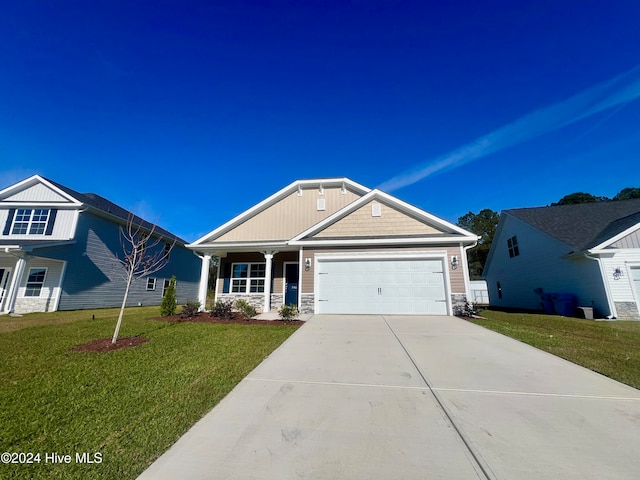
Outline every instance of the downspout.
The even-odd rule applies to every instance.
[[[464,270],[463,275],[464,273],[465,289],[465,294],[467,298],[467,301],[471,303],[474,300],[470,296],[470,280],[468,268],[468,257],[467,253],[469,249],[476,247],[478,243],[477,239],[473,244],[463,247],[462,247],[464,258]]]
[[[608,305],[611,313],[608,318],[617,318],[617,310],[613,301],[612,296],[608,282],[606,280],[606,273],[605,268],[600,257],[596,257],[590,256],[588,251],[584,253],[585,258],[593,260],[597,262],[600,268],[601,276],[604,286]]]

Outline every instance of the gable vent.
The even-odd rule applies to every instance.
[[[376,203],[371,205],[371,213],[372,217],[381,217],[381,205]]]

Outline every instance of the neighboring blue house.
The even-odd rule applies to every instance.
[[[121,228],[126,225],[131,213],[97,194],[82,194],[38,175],[35,175],[0,191],[0,309],[0,313],[23,313],[110,307],[121,306],[126,283],[122,275],[123,267],[115,262],[115,255],[122,257]],[[171,276],[176,275],[178,303],[197,300],[202,261],[192,251],[185,248],[185,241],[157,226],[154,232],[161,241],[157,247],[164,249],[175,243],[164,268],[151,276],[134,282],[130,290],[127,306],[159,305]],[[135,222],[148,230],[151,224],[135,216]]]

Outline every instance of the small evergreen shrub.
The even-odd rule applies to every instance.
[[[290,321],[294,320],[298,313],[296,306],[292,304],[288,305],[283,304],[278,311],[281,320],[286,321]]]
[[[183,304],[181,315],[182,317],[191,318],[195,317],[198,313],[201,305],[199,301],[188,301],[184,306]]]
[[[473,316],[478,314],[478,310],[477,306],[474,302],[470,302],[466,296],[465,297],[464,304],[461,313],[462,316],[469,317],[473,317]]]
[[[170,280],[169,284],[163,298],[160,311],[162,316],[170,316],[175,314],[177,306],[176,289],[175,285],[176,283],[176,277],[172,276]]]
[[[248,320],[256,315],[256,309],[244,299],[237,299],[234,305],[236,309],[240,312],[245,320]]]
[[[232,308],[233,310],[233,305],[231,301],[222,301],[218,300],[215,304],[211,310],[210,315],[212,317],[216,317],[228,320],[232,318],[233,313]]]

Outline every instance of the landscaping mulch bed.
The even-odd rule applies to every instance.
[[[231,324],[254,325],[277,326],[288,325],[299,326],[305,323],[299,320],[286,321],[274,320],[268,320],[246,319],[239,313],[233,313],[232,319],[224,319],[217,317],[212,317],[208,312],[202,312],[193,317],[184,317],[178,314],[170,316],[152,318],[156,320],[174,322],[195,322],[221,324]]]
[[[130,348],[143,344],[149,341],[149,339],[142,337],[125,337],[117,339],[116,344],[112,344],[112,338],[97,339],[76,347],[72,350],[80,352],[104,352],[121,349]]]

